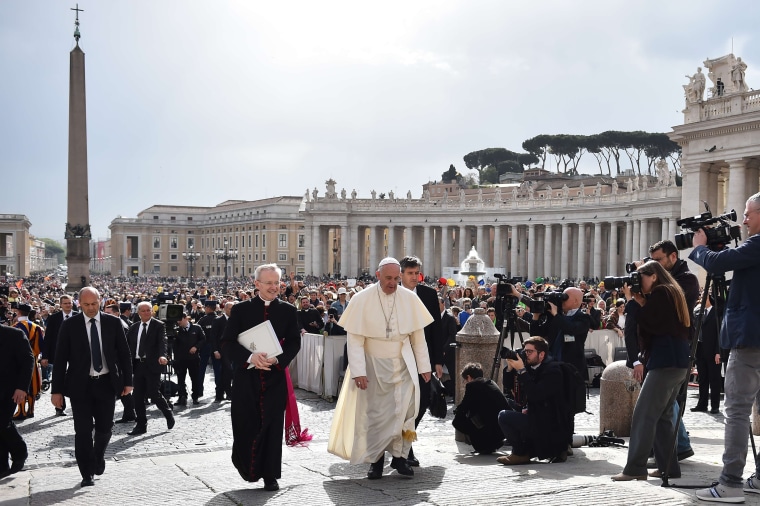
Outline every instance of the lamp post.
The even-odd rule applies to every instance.
[[[202,256],[200,253],[193,251],[194,246],[192,245],[189,247],[190,251],[182,253],[183,258],[185,258],[189,265],[188,274],[192,280],[194,276],[194,262]]]
[[[225,248],[215,250],[215,254],[218,259],[222,259],[224,262],[224,293],[227,294],[228,286],[228,272],[227,265],[229,260],[233,260],[237,258],[238,254],[238,249],[228,249],[228,241],[226,237],[223,244]]]

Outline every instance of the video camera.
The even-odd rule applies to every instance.
[[[508,279],[506,275],[499,273],[495,273],[494,275],[497,279],[497,287],[495,296],[498,302],[494,305],[499,307],[502,311],[504,311],[516,308],[520,300],[512,294],[513,290],[514,284],[523,281],[523,278],[519,277],[513,277]]]
[[[529,309],[531,313],[538,314],[548,312],[549,308],[548,303],[552,303],[559,309],[564,301],[568,300],[568,295],[562,291],[546,291],[534,294],[533,297],[539,300],[533,300],[529,302]]]
[[[165,323],[167,338],[171,339],[177,336],[177,323],[184,317],[184,307],[180,304],[160,304],[158,314],[158,319]]]
[[[693,242],[694,232],[702,228],[707,236],[707,247],[713,251],[719,251],[725,248],[733,239],[736,245],[741,237],[741,229],[739,225],[730,225],[731,221],[737,222],[737,216],[736,211],[732,209],[729,213],[713,217],[706,202],[705,204],[706,211],[699,215],[680,219],[675,223],[683,229],[691,231],[675,235],[675,244],[678,250],[681,250],[693,247]]]
[[[621,289],[625,283],[631,288],[632,293],[641,293],[641,277],[639,273],[634,270],[629,276],[624,276],[620,277],[610,276],[604,278],[604,285],[606,289]],[[634,264],[626,264],[630,266]]]

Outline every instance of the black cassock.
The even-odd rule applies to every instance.
[[[263,300],[257,297],[234,306],[226,326],[221,343],[221,352],[232,365],[233,375],[231,414],[233,433],[232,462],[244,480],[255,482],[262,478],[277,479],[281,477],[282,448],[285,410],[288,398],[285,368],[295,357],[300,349],[301,341],[297,318],[297,310],[291,304],[276,299],[266,307]],[[269,319],[283,347],[283,354],[277,357],[279,362],[268,371],[246,368],[251,352],[237,342],[237,335]]]

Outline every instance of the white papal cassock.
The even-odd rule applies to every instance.
[[[355,464],[375,462],[386,450],[396,457],[407,457],[411,444],[416,438],[414,422],[419,404],[419,391],[418,374],[432,371],[423,328],[434,321],[417,295],[400,285],[394,294],[386,295],[377,283],[369,286],[352,297],[338,324],[347,331],[347,346],[349,366],[346,378],[368,377],[367,390],[358,389],[354,381],[344,380],[333,418],[327,450]]]

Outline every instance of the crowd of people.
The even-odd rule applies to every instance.
[[[214,367],[215,401],[232,400],[233,464],[245,481],[263,480],[266,491],[279,489],[283,436],[289,445],[311,438],[301,427],[287,365],[297,356],[304,333],[346,334],[348,367],[334,415],[327,450],[355,464],[368,463],[368,479],[382,479],[386,452],[391,454],[390,468],[409,478],[420,463],[413,450],[418,424],[429,406],[431,378],[461,377],[466,391],[452,421],[479,453],[490,454],[509,444],[512,452],[497,459],[503,465],[522,465],[535,458],[564,463],[572,455],[573,417],[579,411],[574,392],[589,379],[584,346],[590,330],[611,329],[626,348],[632,377],[643,385],[633,415],[627,465],[614,481],[681,476],[678,462],[695,454],[680,416],[685,406],[684,386],[694,359],[699,369],[699,398],[692,410],[720,414],[722,364],[728,363],[725,373],[726,452],[719,484],[697,492],[699,500],[743,503],[743,492],[760,493],[755,475],[742,482],[750,408],[760,388],[760,362],[754,301],[759,275],[760,193],[749,198],[743,218],[750,237],[736,249],[713,247],[702,230],[695,231],[690,258],[711,273],[736,272],[725,302],[701,295],[698,281],[669,239],[651,245],[648,258],[633,263],[637,272],[619,287],[584,280],[551,285],[542,280],[487,284],[470,278],[463,286],[423,277],[421,260],[413,256],[382,259],[373,278],[356,280],[287,276],[274,264],[259,266],[253,279],[236,279],[226,292],[218,280],[92,277],[89,286],[74,294],[67,293],[65,282],[54,275],[31,277],[0,287],[2,330],[3,419],[0,424],[0,476],[22,469],[27,450],[13,423],[34,417],[34,402],[48,385],[57,416],[66,416],[66,397],[70,398],[75,430],[75,455],[86,487],[105,470],[103,456],[111,435],[115,398],[125,405],[121,423],[136,422],[130,436],[147,432],[146,398],[151,400],[162,413],[170,430],[175,424],[171,402],[167,402],[160,378],[170,364],[177,378],[178,405],[198,404],[208,364]],[[486,378],[481,364],[471,362],[456,372],[452,342],[478,307],[500,329],[504,311],[514,311],[518,329],[530,334],[520,350],[504,350],[503,390]],[[272,326],[283,351],[275,356],[246,348],[238,339],[239,334],[264,324]],[[156,318],[163,303],[180,308],[176,319]],[[693,340],[698,340],[696,357],[690,357]],[[718,311],[725,318],[718,333]]]

